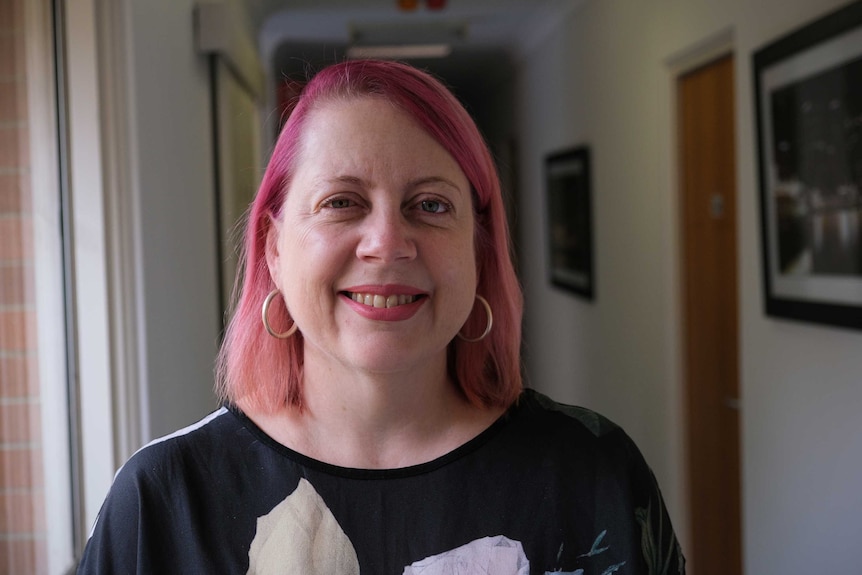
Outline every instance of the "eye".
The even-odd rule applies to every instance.
[[[324,207],[336,209],[343,209],[352,207],[354,205],[353,201],[347,198],[332,198],[324,202]]]
[[[419,205],[421,210],[428,213],[444,213],[449,211],[449,206],[443,202],[436,200],[423,200]]]

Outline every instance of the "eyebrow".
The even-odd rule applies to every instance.
[[[344,175],[346,176],[339,176],[331,178],[326,178],[321,181],[328,184],[335,183],[343,183],[363,186],[364,188],[367,184],[366,181],[358,177]]]
[[[429,176],[415,179],[408,181],[406,188],[413,189],[425,185],[432,184],[430,185],[442,184],[459,192],[464,192],[453,182],[446,178],[438,176]],[[369,187],[369,182],[361,178],[354,176],[344,175],[323,179],[321,183],[328,184],[345,184],[356,185],[365,188]]]
[[[415,179],[408,182],[408,188],[413,189],[428,184],[443,184],[454,189],[459,192],[463,191],[453,182],[445,178],[437,176],[430,176],[428,177]]]

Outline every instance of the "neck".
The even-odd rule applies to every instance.
[[[446,374],[445,355],[440,361],[421,369],[398,373],[371,373],[336,367],[318,362],[306,362],[303,377],[304,408],[301,413],[294,409],[274,414],[248,414],[261,428],[279,442],[310,457],[339,466],[368,469],[404,467],[430,461],[449,452],[479,434],[501,415],[502,410],[481,409],[471,405]]]

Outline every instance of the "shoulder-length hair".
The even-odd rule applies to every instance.
[[[266,262],[266,239],[271,220],[280,214],[295,169],[300,143],[310,112],[328,101],[371,97],[382,98],[406,112],[453,157],[471,184],[475,219],[475,246],[478,294],[485,297],[493,310],[493,329],[482,341],[470,343],[456,337],[448,347],[448,372],[471,403],[478,406],[509,407],[518,397],[522,387],[520,359],[522,296],[511,259],[509,237],[499,179],[491,155],[474,121],[455,97],[436,78],[402,63],[364,60],[343,62],[323,69],[303,88],[277,141],[259,189],[247,215],[241,269],[243,274],[235,289],[236,306],[218,356],[216,368],[216,391],[222,401],[246,405],[269,413],[286,405],[302,408],[303,337],[299,331],[286,341],[269,336],[261,321],[261,304],[274,286]],[[482,333],[487,321],[482,306],[477,305],[462,330],[469,337]],[[292,323],[280,297],[275,299],[268,316],[275,329],[284,329]]]

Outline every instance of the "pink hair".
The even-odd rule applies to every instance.
[[[304,88],[278,139],[257,194],[249,210],[241,269],[245,272],[235,310],[226,331],[216,365],[216,390],[222,401],[241,402],[268,412],[286,405],[303,407],[302,383],[303,339],[299,331],[286,341],[273,338],[265,330],[261,320],[261,303],[274,287],[266,262],[265,247],[270,218],[279,215],[292,177],[301,138],[310,111],[327,101],[379,96],[405,111],[451,154],[471,183],[474,197],[477,293],[486,297],[494,313],[493,330],[481,342],[469,343],[456,337],[449,346],[448,371],[470,402],[478,406],[509,407],[518,397],[522,388],[520,359],[522,295],[510,256],[509,237],[498,175],[490,153],[473,120],[459,102],[441,83],[427,74],[404,64],[378,61],[348,61],[323,69]],[[269,309],[269,321],[275,330],[285,331],[292,323],[280,297],[276,297]],[[483,307],[477,304],[461,333],[474,338],[484,330],[487,320]]]

